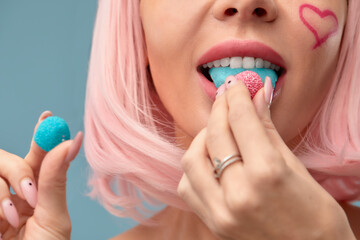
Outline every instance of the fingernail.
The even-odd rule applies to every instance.
[[[35,208],[37,201],[37,190],[35,185],[31,179],[29,178],[24,178],[20,183],[22,191],[26,200],[29,204],[31,207]]]
[[[238,79],[235,78],[235,76],[228,76],[225,81],[226,83],[226,87],[227,89],[235,85],[236,85],[236,84],[238,80]]]
[[[48,111],[44,111],[40,116],[38,120],[39,121],[43,120],[47,117],[52,115],[52,112],[47,110]]]
[[[14,204],[13,203],[9,198],[5,198],[2,202],[2,209],[7,220],[13,227],[17,228],[19,225],[19,218],[18,213],[16,209]]]
[[[224,84],[220,86],[217,90],[216,94],[216,98],[217,98],[222,95],[225,91],[226,89],[226,85]]]
[[[273,88],[272,83],[270,77],[267,76],[265,79],[265,84],[264,88],[265,92],[265,102],[268,104],[269,108],[272,102],[273,96]]]
[[[81,131],[79,132],[78,132],[73,141],[72,144],[69,149],[67,155],[65,159],[65,162],[69,162],[73,160],[75,158],[79,151],[81,146],[83,135]]]

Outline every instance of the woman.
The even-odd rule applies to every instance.
[[[315,1],[229,0],[178,1],[172,0],[112,1],[101,0],[99,4],[88,82],[85,121],[86,129],[85,148],[88,160],[94,171],[90,182],[93,187],[93,196],[98,197],[105,207],[114,214],[130,216],[144,223],[114,239],[232,239],[354,239],[359,236],[359,210],[345,202],[359,199],[359,114],[360,94],[355,86],[359,61],[356,57],[359,50],[358,11],[360,4],[356,1],[319,0]],[[27,227],[5,229],[4,238],[17,231],[29,238],[44,238],[48,233],[53,238],[66,239],[70,232],[65,206],[55,200],[65,197],[60,193],[51,199],[44,191],[46,185],[42,177],[50,158],[64,159],[70,143],[63,143],[46,155],[39,179],[38,201],[33,216],[20,222]],[[231,75],[218,90],[212,85],[204,65],[212,67],[221,59],[244,57],[254,65],[258,58],[281,67],[274,94],[268,80],[252,100],[246,86]],[[169,206],[146,222],[143,217],[145,210],[140,199],[153,203],[160,201]],[[80,133],[73,143],[73,153],[78,148],[82,138]],[[39,160],[41,154],[35,155],[35,145],[29,154]],[[231,158],[231,164],[225,166],[217,163]],[[18,184],[18,179],[12,181],[9,174],[8,180],[11,186]],[[44,210],[49,210],[51,217],[43,217]]]

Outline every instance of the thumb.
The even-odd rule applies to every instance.
[[[74,140],[67,141],[60,144],[49,152],[45,157],[41,166],[38,183],[38,202],[35,211],[36,216],[36,210],[41,209],[46,211],[49,216],[58,216],[67,212],[66,197],[66,174],[71,161],[75,158],[79,151],[81,146],[83,135],[81,131],[75,136]]]

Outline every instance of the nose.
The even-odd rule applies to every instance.
[[[270,22],[274,21],[277,17],[278,13],[278,9],[276,4],[275,4],[274,0],[216,0],[213,6],[213,14],[216,19],[221,20],[233,19],[235,18],[240,21],[257,20],[261,20],[266,22]]]

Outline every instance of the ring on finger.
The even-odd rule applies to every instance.
[[[241,158],[240,154],[231,154],[223,159],[222,161],[217,158],[214,158],[213,162],[214,164],[214,172],[215,178],[219,179],[221,175],[225,168],[232,164],[233,163],[237,161],[238,161],[242,162],[242,158]]]

